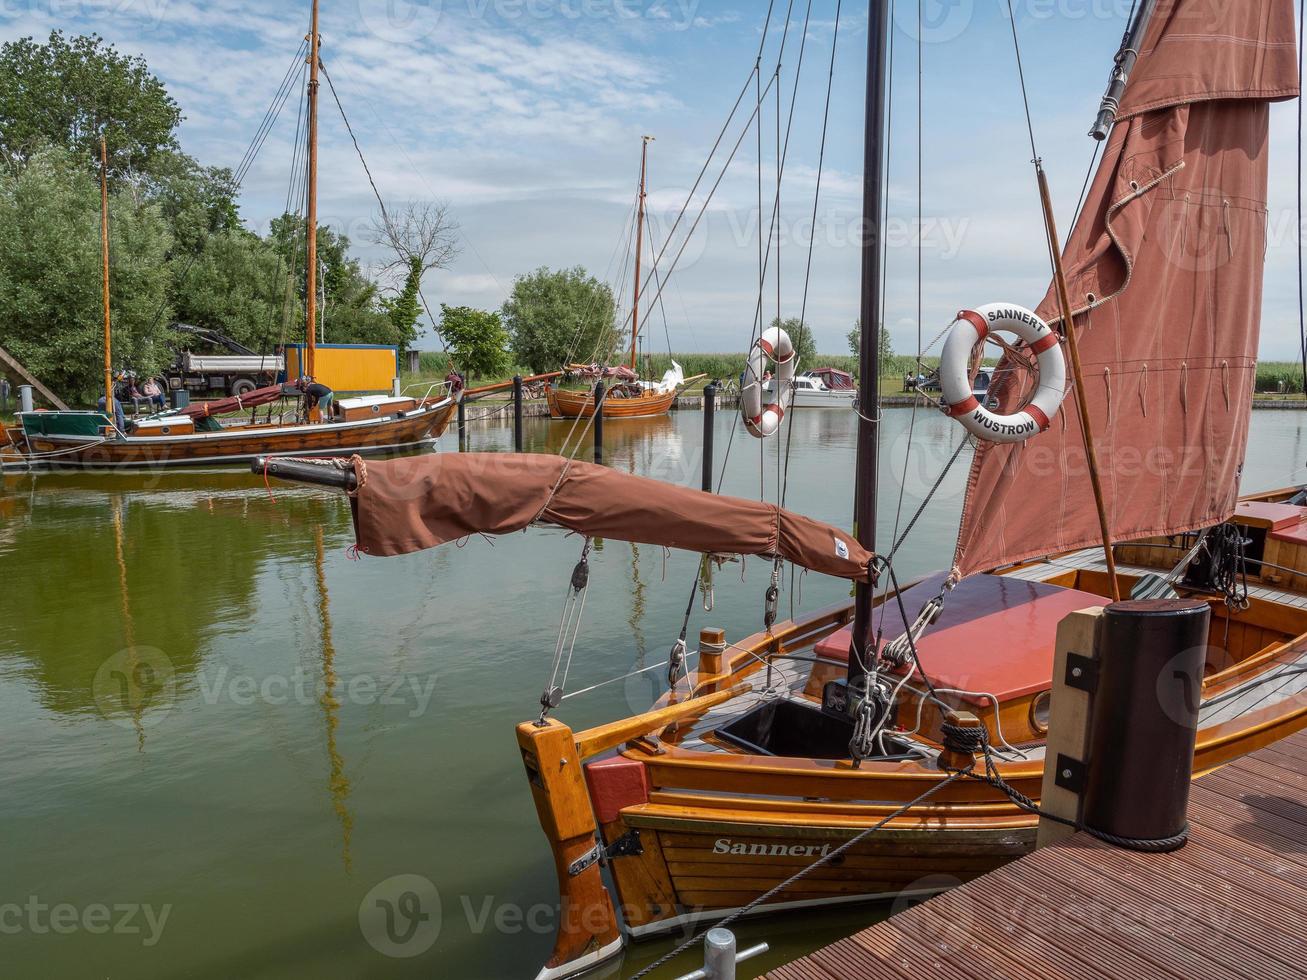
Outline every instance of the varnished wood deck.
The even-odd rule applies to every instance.
[[[1307,738],[1306,731],[1235,762],[1197,781],[1190,802],[1191,840],[1185,848],[1170,855],[1147,855],[1115,849],[1081,833],[896,915],[886,921],[766,975],[777,980],[845,980],[849,978],[900,978],[904,980],[1068,977],[1095,980],[1103,977],[1301,979],[1307,957],[1307,933],[1303,928],[1307,892]]]

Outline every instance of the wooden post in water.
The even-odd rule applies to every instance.
[[[606,386],[602,376],[596,383],[594,394],[593,430],[594,434],[594,463],[603,464],[603,405],[606,395]]]
[[[519,374],[513,377],[514,434],[514,451],[521,454],[524,450],[523,411],[523,379]]]
[[[105,404],[106,415],[112,424],[115,417],[114,408],[114,393],[112,371],[111,332],[110,278],[109,211],[107,188],[107,146],[105,138],[102,133],[100,140],[101,162],[101,198],[102,212],[101,216],[102,260],[103,336]]]
[[[460,395],[457,405],[457,425],[459,448],[460,452],[467,451],[468,442],[467,431],[466,404],[465,398]]]
[[[711,493],[713,489],[714,463],[713,459],[714,451],[715,403],[715,384],[711,382],[703,389],[703,452],[702,475],[702,491]]]

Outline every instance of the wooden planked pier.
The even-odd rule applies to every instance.
[[[1189,809],[1191,836],[1187,846],[1172,854],[1154,855],[1116,849],[1081,832],[900,913],[879,924],[766,975],[775,980],[846,980],[850,978],[900,978],[904,980],[1062,977],[1089,980],[1105,977],[1299,979],[1307,973],[1307,732],[1302,732],[1206,775],[1193,786]]]

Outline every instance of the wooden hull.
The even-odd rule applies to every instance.
[[[638,397],[608,397],[603,400],[602,415],[604,419],[621,419],[644,418],[667,414],[677,396],[677,391],[664,394],[646,393]],[[558,389],[550,385],[546,393],[551,419],[592,418],[595,410],[593,392],[576,392]]]
[[[187,466],[240,465],[262,455],[295,455],[322,456],[398,452],[418,447],[444,433],[455,410],[453,401],[397,416],[353,422],[278,426],[261,425],[172,437],[129,437],[101,441],[61,436],[28,435],[28,443],[41,468],[91,469],[96,468],[161,468]]]
[[[1038,820],[983,783],[965,779],[940,786],[948,777],[929,756],[869,760],[856,770],[849,761],[750,754],[722,741],[716,730],[765,684],[762,658],[771,653],[803,656],[850,621],[851,605],[842,604],[728,645],[722,653],[705,655],[673,701],[665,696],[646,713],[574,734],[556,721],[544,732],[562,732],[575,753],[560,770],[586,772],[583,786],[570,800],[545,778],[536,803],[558,867],[563,903],[581,907],[580,926],[560,929],[553,957],[540,976],[554,980],[575,974],[574,965],[604,946],[607,935],[593,927],[610,915],[631,939],[676,932],[747,907],[758,914],[877,900],[903,900],[953,887],[1019,857],[1035,847]],[[1213,645],[1203,686],[1204,710],[1195,751],[1195,778],[1307,727],[1307,674],[1279,677],[1280,668],[1307,665],[1307,599],[1296,593],[1257,589],[1248,609],[1227,613],[1219,600],[1213,601]],[[1057,564],[1033,563],[1005,571],[998,581],[1045,582],[1102,596],[1107,586],[1103,572],[1063,555]],[[1043,791],[1043,745],[1035,745],[1028,758],[998,762],[998,769],[1012,788],[1037,801]],[[613,895],[573,868],[588,846],[587,825],[608,848]],[[889,823],[834,860],[752,908],[760,898],[848,840],[891,817]],[[819,696],[822,682],[843,669],[819,662],[797,667],[795,697]],[[1030,717],[1030,701],[1016,698],[1000,710],[1009,735]],[[529,774],[553,772],[533,764],[532,724],[518,728]],[[940,787],[927,804],[895,818],[895,811],[933,787]],[[1307,569],[1307,529],[1298,553],[1280,558]],[[1217,696],[1251,683],[1246,696],[1231,701]],[[932,742],[929,714],[918,741]],[[914,727],[900,708],[899,726]],[[1125,566],[1126,577],[1147,571]]]

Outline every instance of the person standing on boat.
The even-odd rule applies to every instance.
[[[316,381],[312,376],[303,376],[291,385],[283,386],[283,392],[287,394],[302,394],[305,404],[305,411],[306,415],[316,407],[320,409],[324,417],[329,415],[331,403],[334,397],[333,389]]]
[[[115,391],[115,396],[113,402],[113,420],[115,425],[119,431],[125,434],[127,431],[127,425],[122,400]],[[97,407],[100,412],[106,413],[106,400],[105,396],[101,396],[98,400]]]
[[[0,376],[0,412],[8,412],[11,389],[10,383],[6,377]]]

